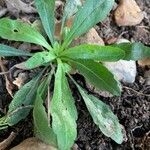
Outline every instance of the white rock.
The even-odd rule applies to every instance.
[[[122,81],[128,83],[133,83],[135,81],[136,73],[136,65],[135,61],[131,61],[119,60],[121,61],[113,62],[105,62],[104,64],[116,77],[119,81]]]
[[[104,64],[116,77],[119,81],[122,81],[128,83],[133,83],[135,80],[136,75],[137,71],[136,67],[136,63],[137,62],[133,61],[120,60],[116,62],[104,62]],[[121,43],[125,43],[129,42],[128,40],[124,39],[120,39],[116,42],[117,44]]]
[[[122,26],[131,26],[139,24],[143,19],[144,18],[144,14],[141,10],[137,4],[135,0],[120,0],[120,3],[117,9],[116,10],[114,16],[115,14],[115,18],[117,25]]]

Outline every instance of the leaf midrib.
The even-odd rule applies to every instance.
[[[46,18],[46,22],[47,22],[49,27],[47,28],[49,33],[47,33],[49,37],[50,40],[53,40],[51,41],[53,45],[54,42],[52,36],[53,38],[53,36],[51,32],[49,21],[48,17],[44,17]],[[44,1],[44,11],[46,15],[47,13],[48,14],[46,9],[46,5]],[[48,16],[49,15],[47,15],[47,16]],[[50,34],[50,35],[49,36],[49,34]]]
[[[72,56],[72,54],[71,54],[71,50],[73,51],[73,55],[76,54],[76,52],[74,48],[71,49],[71,48],[65,51],[64,51],[64,57],[65,55],[67,56],[66,54],[67,54],[67,51],[68,51],[68,57],[73,58],[74,56]],[[104,53],[101,53],[101,55],[100,55],[100,59],[96,59],[96,60],[100,60],[101,59],[101,61],[103,61],[106,60],[106,58],[110,57],[109,58],[112,58],[112,55],[107,55],[106,52],[104,56]],[[120,49],[120,51],[122,51],[122,52],[119,53],[119,52],[116,51],[118,53],[115,53],[114,57],[115,56],[115,58],[111,60],[118,60],[118,58],[119,56],[122,56],[122,53],[123,51]],[[80,57],[79,58],[76,57],[76,59],[83,59]],[[105,59],[103,60],[103,56]],[[61,54],[63,56],[63,53]],[[106,47],[109,48],[109,47]],[[101,51],[102,49],[100,50]],[[82,51],[82,52],[84,52]],[[105,58],[105,57],[107,57]],[[91,50],[90,50],[91,51]],[[104,51],[104,50],[103,50]],[[113,51],[113,50],[112,50]],[[77,55],[76,55],[77,56]],[[97,56],[96,56],[97,57]],[[123,57],[122,57],[123,58]],[[92,59],[92,58],[91,58]],[[116,59],[117,58],[117,59]],[[108,61],[108,60],[107,61]]]
[[[71,39],[76,31],[77,30],[78,30],[81,25],[82,27],[82,25],[86,19],[90,17],[94,12],[97,8],[99,8],[104,1],[105,0],[103,0],[101,4],[100,2],[100,5],[96,7],[95,8],[92,12],[91,10],[91,13],[83,19],[83,21],[73,30],[71,30],[75,32],[71,32],[73,33],[69,35],[71,36],[67,36],[69,37],[65,40],[68,42],[68,39]]]
[[[69,61],[73,61],[75,63],[77,63],[85,68],[90,72],[91,72],[98,78],[106,85],[106,88],[107,86],[109,90],[110,88],[114,93],[114,90],[117,94],[118,92],[112,88],[108,85],[106,83],[103,79],[98,76],[92,71],[87,67],[83,65],[84,64],[77,62],[79,61],[75,62],[76,61],[71,60]],[[105,90],[104,88],[103,90]]]

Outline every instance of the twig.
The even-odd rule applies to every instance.
[[[141,128],[143,125],[139,125],[141,126],[137,126],[130,131],[133,132],[137,129]]]
[[[138,95],[140,95],[150,97],[150,94],[144,94],[133,89],[129,87],[123,86],[123,88],[127,89],[132,91]]]
[[[140,25],[142,26],[136,26],[142,28],[149,29],[149,27],[148,26],[144,26]],[[148,32],[147,29],[146,31]]]
[[[2,75],[10,73],[10,71],[5,71],[7,72],[0,72],[0,75]]]
[[[47,99],[48,103],[47,101],[48,105],[48,125],[50,128],[50,89],[48,85],[48,94]]]
[[[142,127],[144,125],[139,125],[141,126],[136,126],[135,128],[131,129],[130,133],[131,131],[132,140],[130,137],[130,141],[132,150],[135,150],[135,145],[134,147],[135,143],[133,136],[133,132],[137,129]]]
[[[47,101],[48,109],[48,125],[50,128],[50,87],[48,85],[48,91],[47,100],[48,102]],[[50,78],[49,79],[49,83],[51,80],[52,76],[55,72],[55,67],[51,64],[50,63],[51,67],[51,71],[49,76]]]
[[[8,138],[4,140],[4,141],[0,143],[0,150],[5,150],[11,143],[15,138],[17,134],[13,132],[12,131]]]
[[[12,85],[9,80],[7,75],[5,74],[3,74],[5,79],[6,84],[6,88],[11,97],[13,97],[12,90]],[[3,63],[2,64],[2,60],[0,56],[0,66],[2,73],[6,72],[4,73],[8,72]]]

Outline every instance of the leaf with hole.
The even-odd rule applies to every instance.
[[[38,52],[36,53],[30,58],[25,62],[25,67],[28,69],[32,69],[43,65],[50,62],[56,58],[56,57],[52,51],[47,52],[45,51],[43,52]]]
[[[61,150],[69,150],[72,146],[76,138],[77,134],[76,127],[77,127],[76,123],[77,117],[76,107],[75,107],[73,98],[66,79],[62,64],[58,64],[57,73],[56,71],[55,77],[55,81],[54,92],[51,104],[52,125],[53,130],[57,137],[58,144],[58,148]]]
[[[2,18],[4,19],[0,19],[0,37],[1,37],[5,39],[16,41],[20,41],[32,43],[40,45],[48,49],[51,49],[51,46],[50,46],[42,35],[28,24],[19,20],[13,20],[6,18]]]

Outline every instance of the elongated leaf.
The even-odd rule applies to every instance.
[[[109,106],[104,103],[97,98],[91,95],[88,95],[86,91],[84,90],[74,81],[76,85],[77,86],[79,91],[82,96],[85,103],[92,117],[95,124],[98,125],[98,126],[102,132],[102,133],[108,137],[109,137],[119,144],[121,144],[123,141],[123,136],[121,126],[119,123],[118,119],[113,113],[109,107]]]
[[[73,25],[70,32],[65,40],[64,45],[63,43],[63,48],[64,48],[69,45],[73,38],[77,37],[88,31],[88,30],[99,22],[104,20],[112,8],[114,3],[114,0],[86,0],[84,3],[83,7],[81,7],[77,13],[75,18],[74,21]]]
[[[28,69],[32,69],[38,67],[47,63],[55,59],[57,57],[51,52],[53,51],[48,52],[44,51],[45,52],[39,52],[35,54],[25,62],[25,67]]]
[[[57,70],[55,77],[55,81],[54,92],[51,104],[52,125],[52,127],[56,135],[57,135],[58,147],[61,150],[69,150],[72,146],[77,135],[76,126],[77,113],[76,110],[74,103],[73,96],[72,98],[71,92],[68,85],[67,80],[64,73],[62,64],[59,64]]]
[[[71,48],[64,51],[63,51],[61,55],[65,57],[68,57],[72,59],[88,59],[100,61],[117,61],[124,57],[125,54],[124,51],[119,48],[115,47],[114,49],[114,47],[106,46],[102,46],[86,44],[87,45],[82,45]]]
[[[56,0],[35,0],[35,4],[39,14],[42,21],[43,26],[53,46],[54,42],[54,25],[55,21],[54,17],[55,1]]]
[[[47,77],[41,84],[38,89],[37,92],[36,98],[33,111],[34,124],[35,132],[36,137],[37,137],[43,141],[44,142],[48,144],[52,145],[56,147],[57,145],[56,136],[53,131],[51,127],[48,124],[48,119],[45,109],[43,105],[43,103],[47,95],[46,92],[47,94],[49,84],[49,80]]]
[[[81,2],[81,0],[67,0],[66,3],[64,10],[64,12],[62,22],[62,28],[63,28],[66,21],[68,19],[74,15],[78,10],[78,7],[82,5]]]
[[[5,39],[16,41],[21,41],[37,44],[43,46],[48,49],[52,49],[51,48],[50,46],[42,35],[28,24],[20,21],[18,20],[13,20],[6,18],[2,18],[4,19],[0,19],[0,37],[4,38]]]
[[[20,50],[6,45],[0,44],[0,56],[32,56],[32,54],[28,51],[24,50]]]
[[[39,81],[42,74],[42,72],[39,74],[33,79],[22,87],[15,95],[11,103],[10,103],[8,112],[7,117],[7,123],[11,126],[17,123],[21,120],[25,118],[29,113],[32,107],[30,106],[33,105],[35,99],[37,87],[38,87]]]
[[[134,43],[124,43],[113,45],[111,46],[117,47],[125,51],[125,57],[122,59],[127,60],[133,60],[137,61],[135,60],[140,60],[147,57],[150,57],[150,47],[144,46],[144,44],[136,42]]]
[[[45,143],[52,145],[56,147],[57,145],[56,136],[53,131],[51,127],[48,126],[48,122],[47,115],[45,111],[45,109],[42,103],[43,103],[43,101],[41,97],[39,96],[36,97],[36,102],[35,104],[33,113],[34,119],[35,133],[36,137],[37,137]]]
[[[120,87],[118,81],[116,81],[113,74],[105,67],[101,64],[93,61],[77,60],[78,61],[70,60],[68,61],[72,62],[73,66],[75,66],[78,71],[86,78],[86,80],[96,87],[98,89],[107,91],[114,95],[119,96],[121,93]]]

